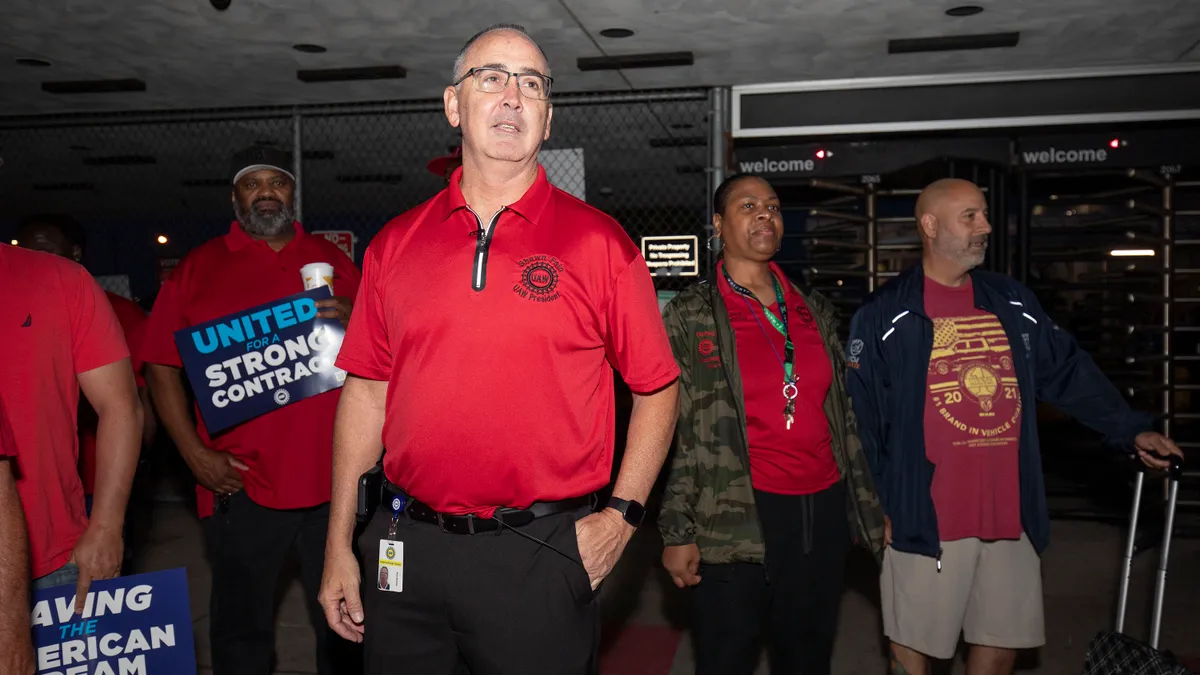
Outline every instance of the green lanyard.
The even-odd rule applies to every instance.
[[[777,279],[772,274],[772,279],[780,315],[776,316],[760,301],[763,306],[764,313],[772,325],[785,339],[785,358],[781,359],[771,342],[771,347],[784,369],[786,378],[785,383],[794,383],[793,368],[794,347],[788,331],[788,317],[787,308],[782,288]],[[726,280],[734,291],[743,296],[749,308],[748,298],[758,298],[749,290],[736,283],[730,276],[723,266],[722,271]],[[758,317],[752,313],[757,323]]]

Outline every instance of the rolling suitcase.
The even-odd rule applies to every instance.
[[[1090,643],[1082,675],[1197,675],[1179,663],[1171,653],[1158,649],[1168,559],[1179,483],[1182,473],[1182,463],[1177,456],[1171,456],[1172,463],[1168,475],[1169,484],[1163,537],[1155,587],[1150,635],[1148,644],[1123,634],[1123,630],[1142,490],[1145,474],[1145,470],[1139,470],[1136,477],[1131,518],[1120,585],[1115,630],[1099,632]]]

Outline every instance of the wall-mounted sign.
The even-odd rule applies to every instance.
[[[700,267],[698,237],[694,235],[681,235],[677,236],[644,236],[641,241],[642,254],[653,276],[698,276]]]
[[[158,276],[160,283],[160,285],[167,280],[178,265],[181,260],[178,258],[160,258],[158,261]]]
[[[355,237],[352,231],[316,231],[312,232],[313,235],[322,236],[329,241],[333,243],[340,249],[348,255],[353,262],[354,259]]]

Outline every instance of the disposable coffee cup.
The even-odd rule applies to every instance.
[[[305,291],[324,286],[329,286],[332,293],[333,289],[333,279],[334,271],[332,265],[324,262],[314,262],[304,266],[301,270]]]

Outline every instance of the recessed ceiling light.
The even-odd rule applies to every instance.
[[[339,68],[308,70],[297,70],[297,78],[301,81],[307,83],[316,83],[376,80],[401,79],[406,77],[406,71],[403,67],[396,65],[389,66],[377,66],[354,68]]]
[[[945,13],[950,16],[955,17],[963,17],[975,15],[983,12],[984,11],[983,7],[976,5],[965,5],[961,6],[958,6],[948,9]]]
[[[22,57],[16,59],[16,63],[19,65],[34,67],[48,67],[52,66],[52,62],[44,59],[32,57]]]
[[[313,44],[301,43],[292,45],[293,49],[300,52],[313,54],[324,53],[328,50],[324,46]]]
[[[97,80],[73,81],[46,81],[41,84],[42,90],[48,93],[61,94],[113,93],[122,92],[144,92],[147,88],[145,82],[134,78]]]
[[[1015,47],[1019,42],[1020,32],[1008,32],[972,35],[957,35],[922,38],[898,39],[888,40],[888,54],[894,54],[964,50],[972,50]]]
[[[682,66],[690,66],[694,64],[694,55],[691,51],[677,52],[633,54],[614,56],[588,57],[581,57],[577,59],[577,68],[581,71],[610,70],[618,70],[640,68],[652,68]]]
[[[625,38],[633,35],[634,31],[624,28],[610,28],[600,31],[601,36],[609,38]]]

